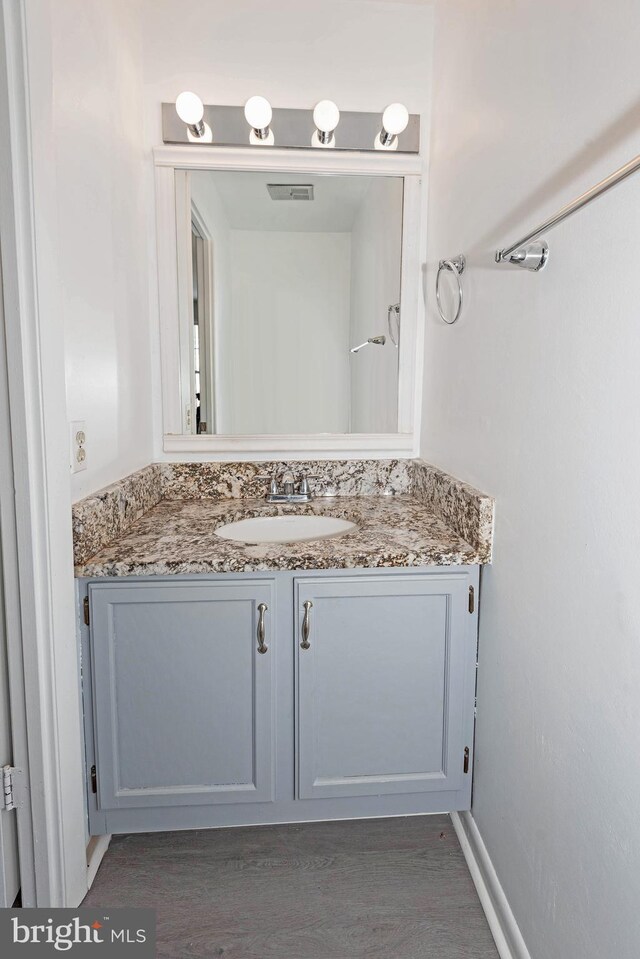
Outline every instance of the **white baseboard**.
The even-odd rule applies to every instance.
[[[530,955],[474,819],[470,812],[454,813],[450,816],[472,877],[498,951],[500,959],[531,959]]]
[[[98,836],[92,836],[87,847],[87,885],[90,890],[99,867],[111,841],[111,835],[100,835]]]

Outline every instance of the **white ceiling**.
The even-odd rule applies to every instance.
[[[223,205],[230,229],[285,232],[351,232],[357,211],[374,178],[365,176],[317,176],[255,172],[213,171],[191,171],[192,197],[197,206],[198,192],[205,181],[215,186]],[[268,192],[266,183],[313,184],[314,190],[314,201],[273,201]]]

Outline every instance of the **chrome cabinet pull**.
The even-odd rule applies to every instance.
[[[300,643],[300,647],[305,650],[310,648],[309,636],[310,632],[310,610],[313,606],[312,601],[305,601],[303,605],[305,610],[302,626],[302,642]]]
[[[265,613],[269,607],[264,603],[259,603],[258,608],[259,616],[257,630],[258,652],[262,654],[266,653],[268,651],[268,647],[265,643]]]

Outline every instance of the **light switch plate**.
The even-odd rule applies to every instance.
[[[85,421],[72,421],[70,424],[70,438],[71,470],[73,474],[87,469],[86,430]]]

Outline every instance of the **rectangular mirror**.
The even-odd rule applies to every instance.
[[[186,433],[231,436],[299,434],[391,434],[399,432],[399,349],[401,321],[404,177],[197,169],[175,171],[178,247],[177,252],[182,352],[189,358],[181,364]]]

